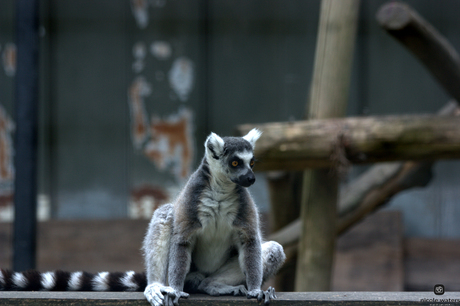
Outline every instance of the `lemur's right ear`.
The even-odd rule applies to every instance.
[[[219,159],[222,155],[224,146],[224,141],[221,137],[216,134],[212,132],[211,133],[208,137],[205,143],[206,153],[208,156],[212,156],[215,160]]]

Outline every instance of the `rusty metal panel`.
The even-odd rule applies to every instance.
[[[211,130],[222,135],[232,135],[237,124],[302,119],[306,105],[314,54],[320,1],[245,0],[225,1],[191,0],[42,0],[43,25],[40,31],[43,41],[41,87],[41,130],[40,187],[39,202],[45,207],[54,206],[54,216],[60,218],[117,218],[121,217],[148,218],[155,207],[170,200],[202,158],[204,139]],[[349,115],[430,112],[439,108],[448,98],[419,63],[380,30],[375,22],[375,13],[382,1],[362,2],[349,110]],[[407,211],[407,234],[413,236],[458,237],[458,227],[454,221],[459,214],[457,207],[458,164],[443,163],[436,166],[437,177],[430,188],[400,195],[391,207]],[[0,106],[4,108],[5,118],[12,117],[14,71],[13,0],[4,0],[0,6]],[[410,0],[411,4],[436,26],[460,50],[458,31],[460,24],[456,14],[457,1]],[[7,123],[0,131],[0,175],[9,171],[2,154],[9,155],[8,140],[14,133]],[[251,189],[258,203],[267,210],[266,188],[262,177],[258,177],[258,184]],[[8,183],[0,183],[0,203],[11,203]]]
[[[129,162],[129,135],[128,131],[129,111],[126,100],[126,55],[125,51],[126,39],[125,33],[129,4],[126,0],[103,1],[58,1],[50,0],[48,8],[49,19],[43,23],[49,43],[49,98],[49,147],[49,179],[50,193],[55,218],[122,218],[127,216],[127,202],[129,198],[127,169]]]
[[[129,207],[129,216],[133,218],[151,217],[153,210],[159,205],[172,199],[196,166],[203,152],[201,144],[207,132],[206,103],[202,86],[206,72],[202,28],[202,1],[154,1],[130,0],[131,14],[128,19],[128,48],[129,56],[128,69],[131,80],[127,88],[130,117],[131,148],[133,152],[130,172],[131,178],[130,188],[131,196]]]

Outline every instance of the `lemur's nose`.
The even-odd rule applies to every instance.
[[[254,175],[250,176],[248,176],[247,179],[248,184],[250,185],[254,184],[255,180],[256,180]]]

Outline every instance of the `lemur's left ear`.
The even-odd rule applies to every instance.
[[[255,147],[255,143],[260,137],[262,133],[261,131],[256,128],[255,128],[251,130],[247,135],[243,136],[243,139],[247,140],[252,146],[254,149]]]
[[[212,156],[215,159],[219,159],[223,152],[224,144],[225,143],[223,139],[215,133],[211,132],[211,133],[208,137],[205,142],[206,153],[208,156]]]

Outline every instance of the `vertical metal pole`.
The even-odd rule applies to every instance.
[[[212,31],[211,33],[212,25],[212,4],[210,0],[202,0],[201,4],[202,20],[201,24],[203,33],[202,47],[203,61],[204,65],[203,70],[204,70],[203,77],[203,98],[204,102],[205,122],[204,126],[205,136],[211,130],[211,126],[212,106],[212,78],[210,77],[212,74]]]
[[[37,158],[38,104],[38,52],[39,48],[38,25],[38,0],[16,0],[16,28],[17,62],[15,96],[16,123],[15,144],[15,194],[14,198],[15,212],[13,248],[14,252],[13,269],[19,271],[35,268],[36,260],[36,236],[37,184],[36,180]]]

